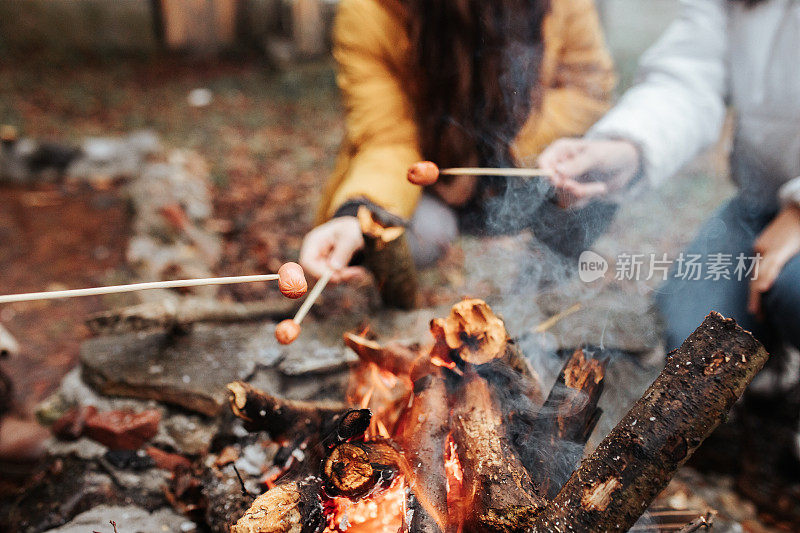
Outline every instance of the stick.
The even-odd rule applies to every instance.
[[[5,295],[0,297],[0,304],[14,303],[18,302],[48,300],[132,292],[144,290],[178,288],[203,286],[237,284],[279,280],[279,274],[267,274],[265,275],[256,275],[176,280],[138,283],[121,285],[90,288]]]
[[[309,311],[319,297],[331,278],[333,271],[329,270],[322,276],[312,289],[296,314],[294,318],[294,322],[299,325],[306,316]]]
[[[504,176],[527,177],[549,177],[553,175],[553,172],[549,170],[536,168],[492,168],[467,167],[463,168],[448,168],[439,170],[441,175],[459,175],[482,176]]]
[[[567,309],[556,314],[537,325],[532,331],[535,333],[542,333],[547,331],[560,321],[569,316],[582,309],[582,303],[576,303]]]

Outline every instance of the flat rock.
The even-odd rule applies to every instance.
[[[116,335],[90,339],[81,347],[81,361],[84,381],[103,394],[155,400],[211,416],[218,415],[227,403],[226,384],[232,381],[244,379],[253,372],[257,364],[272,365],[283,355],[273,335],[274,326],[270,325],[237,325],[221,326],[197,325],[187,334],[175,334],[163,332]]]
[[[48,531],[52,533],[84,533],[92,531],[103,532],[109,532],[113,530],[110,521],[115,521],[118,532],[134,533],[175,532],[175,533],[196,531],[194,524],[170,509],[161,509],[151,513],[144,509],[133,506],[117,506],[101,505],[78,515],[70,522],[63,526]]]

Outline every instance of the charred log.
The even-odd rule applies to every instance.
[[[324,530],[325,520],[323,507],[320,497],[321,482],[318,478],[310,477],[303,480],[279,485],[258,497],[236,524],[231,527],[231,533],[316,533]]]
[[[405,228],[399,225],[394,226],[382,224],[366,207],[362,206],[357,213],[365,243],[363,251],[366,266],[373,274],[383,301],[386,305],[403,309],[412,309],[417,306],[418,282],[416,270],[405,233]]]
[[[546,503],[538,494],[526,470],[506,439],[501,412],[486,381],[474,373],[466,376],[454,404],[451,419],[453,434],[463,472],[464,492],[469,500],[465,522],[465,531],[518,531],[518,525],[530,522]]]
[[[448,519],[447,482],[447,474],[445,470],[445,458],[448,435],[450,431],[449,418],[449,406],[446,387],[441,371],[437,370],[434,374],[423,377],[414,382],[414,391],[411,404],[406,411],[400,427],[399,443],[405,452],[410,466],[409,483],[414,496],[409,505],[412,513],[409,529],[411,533],[433,533],[446,531]]]
[[[720,423],[751,381],[767,361],[768,354],[762,345],[733,321],[712,312],[695,332],[676,350],[669,355],[665,368],[643,396],[590,456],[581,465],[551,502],[529,526],[529,530],[543,532],[590,531],[627,531],[643,513],[658,493],[664,489],[678,468]]]
[[[399,473],[403,465],[403,460],[401,454],[387,442],[373,441],[344,443],[332,449],[323,466],[323,475],[326,493],[332,496],[343,496],[353,500],[365,497],[377,490],[387,488]]]
[[[605,370],[605,363],[586,357],[584,350],[578,349],[568,358],[546,400],[530,426],[523,420],[517,420],[513,427],[519,432],[512,438],[521,454],[522,460],[537,485],[546,497],[552,498],[566,481],[577,466],[584,452],[584,448],[602,413],[597,405],[603,390]]]
[[[248,429],[252,431],[265,431],[276,441],[295,440],[310,436],[326,436],[332,431],[336,431],[340,420],[351,411],[343,404],[331,402],[305,402],[281,399],[259,390],[244,382],[234,382],[227,385],[230,392],[230,404],[234,414],[246,422]]]

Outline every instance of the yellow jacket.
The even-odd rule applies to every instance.
[[[351,199],[366,198],[395,214],[407,219],[413,214],[423,188],[408,183],[406,176],[408,167],[421,159],[411,98],[405,82],[415,75],[410,72],[410,43],[402,17],[402,9],[392,0],[341,0],[334,28],[334,56],[338,65],[337,82],[341,90],[346,113],[345,138],[333,173],[324,190],[317,222],[330,218],[341,205]],[[520,165],[530,164],[547,145],[560,137],[581,135],[608,109],[611,92],[615,83],[612,61],[608,53],[593,0],[551,0],[551,10],[544,22],[544,52],[540,70],[541,105],[533,110],[514,143],[513,152]]]

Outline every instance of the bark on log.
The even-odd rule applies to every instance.
[[[314,435],[322,438],[334,430],[341,419],[352,411],[343,404],[332,402],[306,402],[280,399],[257,389],[246,383],[237,381],[229,384],[231,410],[235,415],[245,421],[251,431],[265,430],[274,440],[297,439]]]
[[[713,311],[682,346],[669,355],[665,368],[643,396],[590,456],[581,465],[557,495],[526,529],[534,532],[611,531],[627,531],[643,513],[658,493],[664,489],[678,468],[720,423],[751,381],[767,361],[768,354],[762,345],[733,321]]]
[[[367,207],[361,206],[358,212],[358,219],[360,223],[365,243],[363,251],[366,266],[373,274],[384,303],[388,306],[404,309],[412,309],[417,307],[418,289],[418,280],[416,270],[405,233],[405,228],[401,226],[386,226],[376,219]]]
[[[537,495],[536,490],[527,472],[507,441],[499,406],[494,399],[490,388],[485,380],[473,373],[466,376],[454,404],[451,419],[454,440],[463,472],[464,492],[470,500],[467,504],[468,513],[465,522],[465,531],[516,531],[517,524],[530,522],[540,509],[544,507],[545,501]]]
[[[447,441],[450,430],[449,415],[450,411],[445,383],[440,370],[436,369],[435,373],[421,378],[414,382],[414,390],[411,404],[406,411],[400,425],[398,442],[405,453],[410,467],[408,483],[414,495],[410,507],[413,512],[409,528],[410,533],[433,533],[446,531],[448,522],[447,479],[445,464]]]
[[[324,530],[325,520],[323,507],[320,498],[321,482],[318,478],[310,477],[303,480],[279,485],[258,497],[237,523],[231,527],[231,533],[316,533]]]
[[[265,319],[282,320],[292,316],[297,307],[296,303],[285,299],[270,301],[246,303],[229,303],[197,298],[177,301],[151,302],[95,314],[85,322],[94,335],[103,335],[125,333],[155,329],[181,329],[195,323],[210,322],[238,322]]]

